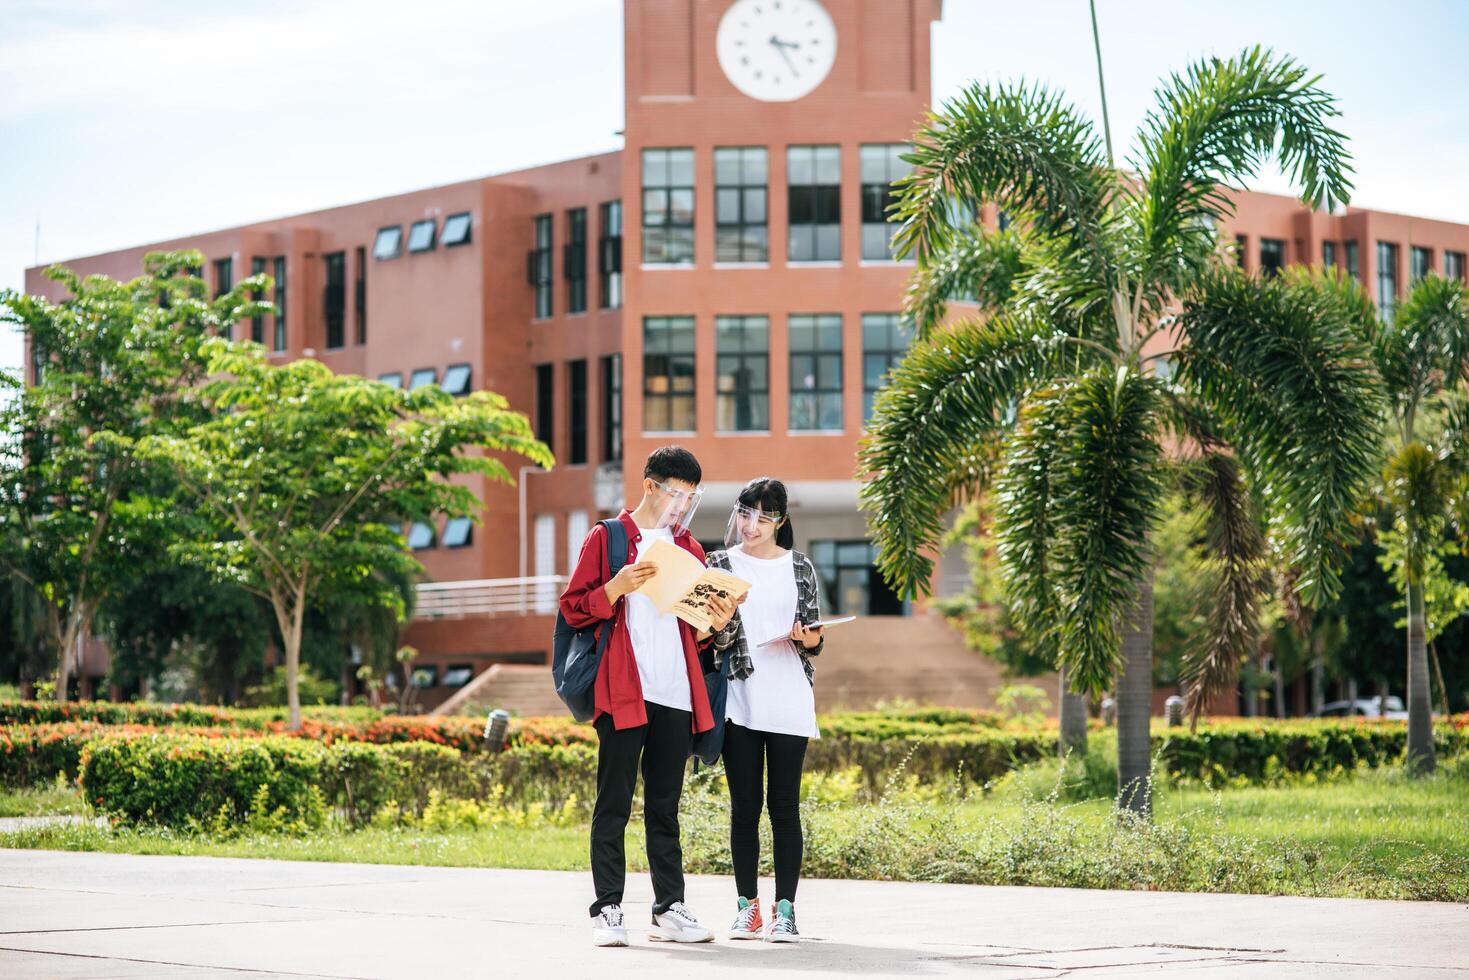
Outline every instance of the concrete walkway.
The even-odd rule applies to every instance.
[[[627,910],[634,928],[631,948],[591,948],[585,910],[591,884],[587,874],[68,853],[0,850],[0,978],[370,977],[497,978],[709,977],[966,976],[989,978],[1111,977],[1184,974],[1214,977],[1469,978],[1469,907],[1443,904],[812,880],[801,883],[799,923],[808,941],[796,947],[722,941],[700,947],[648,943],[639,926],[647,920],[650,891],[645,875],[630,876]],[[724,927],[734,905],[730,879],[690,878],[688,902],[707,921]]]

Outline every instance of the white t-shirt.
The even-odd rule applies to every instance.
[[[626,620],[637,666],[644,700],[680,710],[692,711],[689,675],[679,627],[680,620],[672,614],[660,615],[652,601],[636,591],[625,596]],[[673,543],[673,536],[670,530],[639,528],[641,539],[636,545],[635,561],[659,539]]]
[[[747,599],[739,611],[753,667],[752,675],[742,680],[730,678],[725,715],[729,721],[750,729],[770,733],[819,738],[813,690],[795,646],[788,636],[797,616],[797,591],[792,553],[788,552],[774,559],[752,558],[738,545],[728,552],[733,573],[753,584]],[[786,637],[774,643],[757,645],[777,635]]]

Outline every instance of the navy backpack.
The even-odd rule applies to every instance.
[[[595,684],[603,654],[612,630],[614,619],[576,629],[571,627],[558,610],[553,637],[553,680],[557,694],[578,722],[591,721],[595,714]],[[609,579],[620,571],[625,563],[628,544],[626,530],[620,519],[609,519],[598,522],[607,530]]]

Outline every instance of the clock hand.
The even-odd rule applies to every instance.
[[[799,72],[794,63],[785,49],[787,47],[798,47],[798,45],[789,44],[779,41],[777,37],[772,35],[770,42],[777,50],[787,63],[792,73],[793,77],[799,77]]]

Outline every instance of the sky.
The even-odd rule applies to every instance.
[[[616,149],[622,124],[621,0],[250,0],[0,0],[0,288],[22,288],[25,267]],[[1150,106],[1157,80],[1203,56],[1228,56],[1256,43],[1290,54],[1324,76],[1323,85],[1339,98],[1356,168],[1354,205],[1469,223],[1469,3],[1462,0],[1229,0],[1096,0],[1114,139],[1121,158]],[[1094,119],[1100,118],[1087,0],[948,0],[933,33],[933,93],[938,102],[972,81],[1034,80],[1061,91]],[[17,368],[22,360],[19,337],[0,326],[0,367]],[[1290,191],[1277,172],[1250,183],[1256,190]]]

